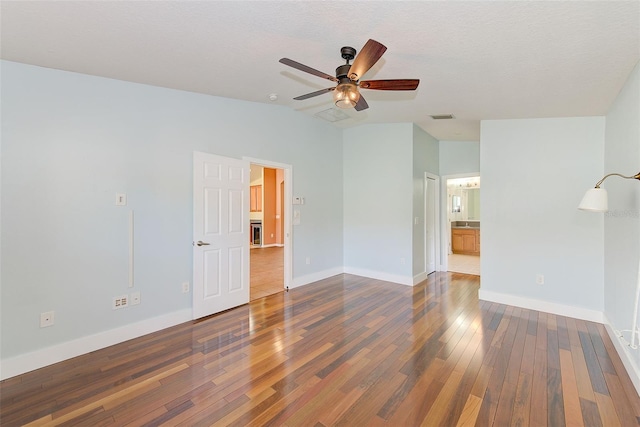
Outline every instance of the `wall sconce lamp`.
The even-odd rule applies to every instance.
[[[601,180],[596,183],[595,188],[587,190],[578,208],[582,210],[594,212],[608,212],[608,199],[606,190],[600,187],[603,181],[610,176],[618,176],[627,179],[635,179],[640,180],[640,173],[632,176],[626,176],[616,173],[612,173],[604,176]],[[634,308],[632,329],[624,331],[631,332],[632,336],[631,343],[627,343],[632,349],[637,349],[637,341],[640,340],[640,329],[636,324],[638,318],[638,314],[640,302],[640,262],[639,260],[638,273],[638,279],[636,288],[635,303]],[[614,330],[620,339],[626,342],[623,336],[621,332]]]
[[[578,209],[595,212],[608,212],[608,198],[606,189],[600,187],[603,181],[610,176],[618,176],[627,179],[635,179],[640,180],[640,173],[633,176],[626,176],[616,173],[612,173],[604,176],[601,180],[597,182],[594,188],[587,190],[581,202],[578,207]]]

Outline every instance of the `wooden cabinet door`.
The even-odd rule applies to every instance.
[[[250,212],[262,212],[262,185],[255,185],[250,187]]]
[[[452,234],[452,250],[454,253],[459,252],[464,250],[464,242],[463,235],[459,234],[454,231]]]
[[[464,234],[463,237],[463,251],[466,252],[476,252],[476,236],[474,231],[474,234]]]
[[[452,228],[451,241],[453,253],[458,254],[476,255],[480,253],[479,230],[469,229]]]

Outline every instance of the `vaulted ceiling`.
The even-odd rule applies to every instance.
[[[275,104],[311,115],[334,107],[330,93],[298,102],[291,98],[331,86],[332,82],[299,71],[278,62],[284,56],[331,75],[343,62],[339,48],[349,45],[359,50],[370,37],[389,48],[363,79],[417,78],[422,82],[415,92],[361,91],[371,108],[363,111],[343,110],[349,117],[333,124],[342,128],[368,123],[413,122],[440,140],[479,140],[480,120],[604,115],[640,57],[640,1],[550,2],[498,1],[453,2],[263,1],[69,1],[1,1],[1,58],[11,61],[247,101]],[[433,120],[429,115],[454,114],[454,120]],[[269,99],[270,94],[277,94],[276,102]]]

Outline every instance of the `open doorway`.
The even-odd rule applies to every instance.
[[[250,211],[249,215],[250,227],[250,301],[284,291],[285,287],[285,243],[286,239],[285,224],[285,170],[275,167],[270,167],[255,163],[251,163],[250,176]]]
[[[448,228],[447,269],[449,271],[476,275],[480,276],[480,256],[481,252],[480,241],[481,226],[480,221],[480,176],[475,176],[459,178],[447,179],[446,183],[447,189],[447,224]]]

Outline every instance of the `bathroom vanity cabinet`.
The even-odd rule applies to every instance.
[[[480,255],[480,228],[458,227],[452,227],[451,235],[452,251],[455,254]]]

